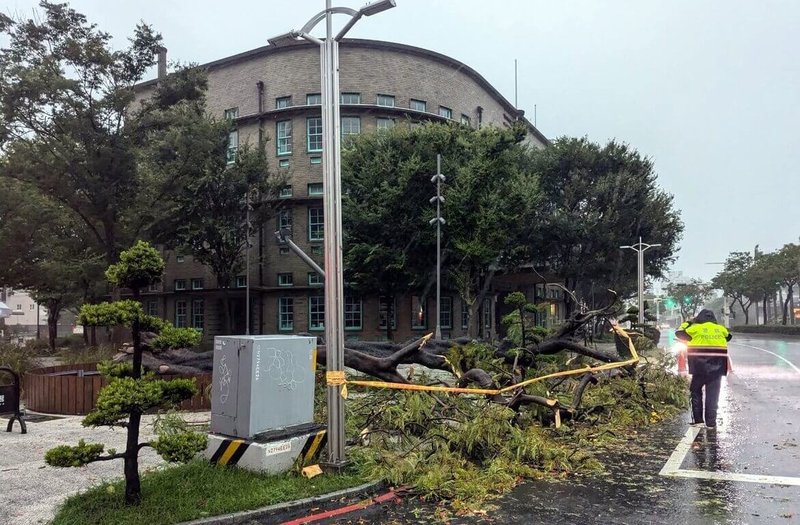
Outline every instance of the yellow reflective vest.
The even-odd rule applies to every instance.
[[[728,330],[724,326],[711,322],[689,324],[684,330],[691,338],[687,343],[687,354],[698,353],[711,353],[724,355],[727,354],[727,342],[729,334]]]

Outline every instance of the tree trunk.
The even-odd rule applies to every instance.
[[[125,487],[125,501],[127,505],[138,505],[141,501],[141,489],[138,468],[139,438],[141,415],[138,411],[133,411],[130,415],[127,430],[126,448],[124,461]],[[141,380],[141,373],[142,355],[140,325],[139,318],[134,318],[131,328],[133,343],[133,364],[132,376],[134,380]],[[140,299],[138,290],[134,290],[134,299],[138,301]]]
[[[46,300],[46,307],[48,314],[48,342],[51,353],[55,351],[56,345],[58,321],[60,316],[61,304],[59,300]]]
[[[794,285],[793,284],[788,287],[787,295],[783,302],[782,325],[787,325],[788,315],[789,303],[791,298]]]
[[[768,302],[768,294],[765,293],[762,303],[763,315],[763,323],[764,325],[768,324],[767,310]]]

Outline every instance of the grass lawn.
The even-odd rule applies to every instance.
[[[138,507],[126,507],[123,502],[124,484],[122,480],[97,486],[67,499],[53,521],[53,525],[135,524],[152,525],[171,524],[226,513],[253,509],[273,504],[305,498],[359,485],[368,481],[355,472],[338,475],[324,474],[309,480],[293,473],[268,476],[236,468],[222,467],[198,460],[187,464],[150,472],[141,477],[143,500]]]

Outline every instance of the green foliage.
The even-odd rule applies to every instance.
[[[118,426],[126,421],[131,413],[144,413],[154,408],[168,406],[190,398],[197,392],[197,388],[193,380],[187,379],[163,380],[135,379],[131,377],[115,377],[100,392],[95,407],[82,421],[83,426]]]
[[[133,377],[133,366],[131,362],[120,362],[104,361],[97,363],[97,371],[104,377],[108,379],[116,378]]]
[[[712,295],[713,285],[694,279],[681,283],[671,283],[667,288],[668,295],[672,297],[678,298],[678,305],[680,308],[682,317],[685,321],[694,317]]]
[[[78,322],[84,326],[114,326],[118,325],[131,326],[134,320],[143,316],[143,310],[140,302],[133,300],[123,300],[112,302],[105,302],[94,304],[85,304],[81,307],[78,318]]]
[[[76,334],[70,334],[63,337],[56,338],[56,348],[65,348],[69,350],[81,349],[85,347],[85,343],[82,335]]]
[[[473,368],[483,368],[487,369],[498,368],[503,359],[495,357],[495,349],[490,344],[474,341],[465,345],[457,346],[452,346],[449,350],[447,356],[449,362],[461,373],[469,370]]]
[[[542,194],[538,222],[527,230],[527,247],[530,260],[546,265],[583,298],[592,297],[592,290],[613,289],[624,296],[636,289],[636,257],[622,253],[618,247],[640,236],[649,242],[659,242],[661,247],[648,253],[647,274],[654,277],[662,276],[674,259],[684,227],[671,195],[659,187],[653,161],[630,146],[613,140],[603,145],[581,138],[560,137],[551,146],[536,152],[532,169],[538,176]]]
[[[158,251],[145,241],[139,240],[130,248],[121,252],[119,262],[108,267],[105,273],[107,279],[110,283],[137,291],[159,281],[164,270],[165,264]]]
[[[169,322],[162,319],[158,317],[147,315],[142,315],[140,319],[140,329],[143,331],[148,331],[150,332],[161,333],[165,328],[173,326]]]
[[[187,348],[191,348],[197,346],[200,342],[202,338],[202,331],[192,328],[176,328],[168,323],[164,323],[161,328],[158,336],[151,343],[154,348],[162,349]]]
[[[213,465],[202,459],[187,464],[151,471],[142,476],[143,501],[137,506],[125,506],[120,495],[125,491],[123,481],[114,481],[99,484],[67,499],[53,519],[53,525],[169,525],[306,498],[360,485],[369,480],[353,469],[337,475],[327,473],[309,480],[295,474],[268,475],[237,468]]]
[[[768,325],[738,325],[731,328],[731,332],[748,333],[776,334],[789,335],[800,335],[800,325],[789,325],[772,324]]]
[[[36,366],[35,357],[35,352],[26,346],[19,346],[12,344],[0,343],[0,366],[7,366],[19,374],[21,379],[23,378],[25,373]],[[1,379],[4,384],[11,379],[4,372]]]
[[[87,444],[82,438],[76,446],[61,445],[47,451],[45,455],[45,462],[49,465],[56,467],[77,467],[82,466],[97,460],[102,455],[104,448],[104,444]]]
[[[159,416],[154,423],[154,430],[158,438],[150,443],[160,456],[170,462],[188,463],[207,447],[207,434],[193,431],[182,417],[173,411]]]

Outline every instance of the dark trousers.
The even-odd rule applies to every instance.
[[[690,386],[693,423],[701,423],[705,422],[707,426],[716,426],[716,422],[721,380],[722,376],[717,374],[709,375],[696,374],[692,376]],[[703,397],[703,389],[705,389],[705,407]]]

